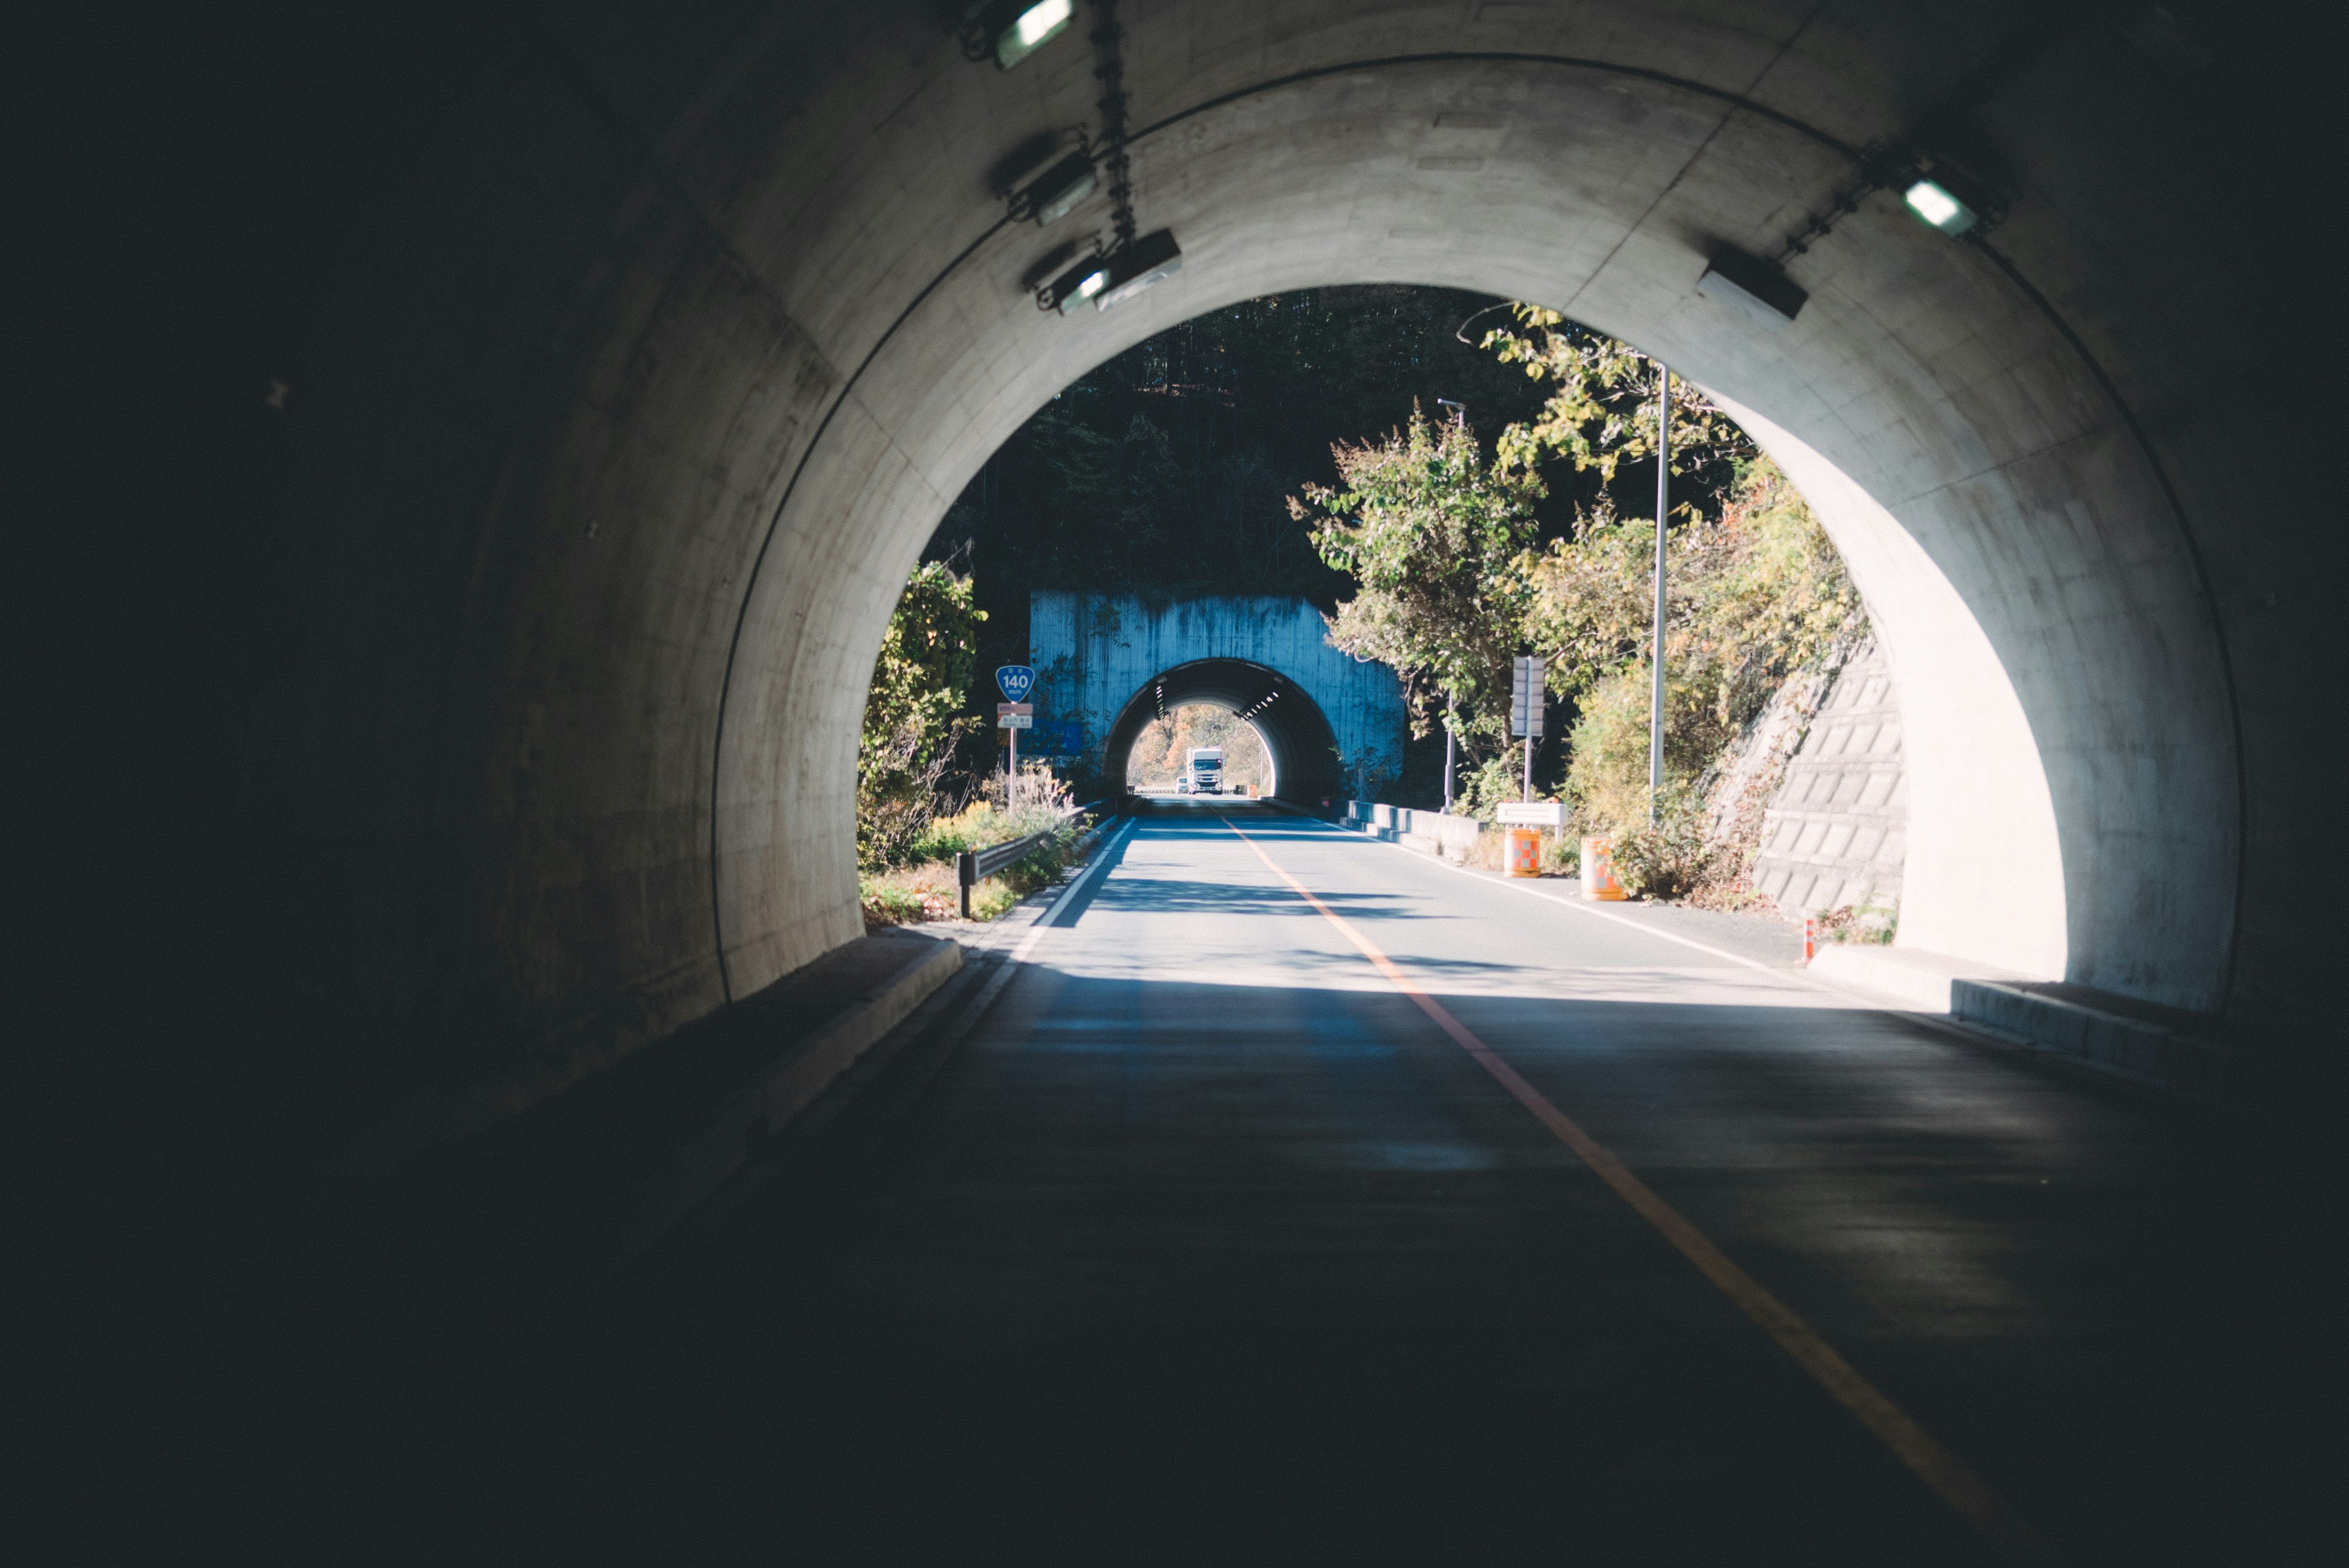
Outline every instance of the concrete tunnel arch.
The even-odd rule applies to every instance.
[[[1812,495],[1882,612],[1905,701],[1971,715],[1943,743],[1995,760],[1992,787],[1945,791],[1942,849],[1912,868],[1902,939],[2187,1009],[2286,1005],[2306,932],[2241,889],[2296,877],[2285,826],[2313,792],[2293,736],[2307,649],[2278,629],[2253,651],[2266,686],[2236,678],[2257,583],[2274,579],[2278,491],[2208,397],[2208,337],[2184,329],[2241,274],[2230,198],[2167,156],[2166,66],[2102,24],[2066,33],[1998,80],[1967,130],[2006,182],[2013,214],[1982,244],[1953,244],[1875,195],[1789,266],[1810,301],[1777,331],[1695,291],[1715,246],[1767,254],[1852,182],[1857,148],[1912,128],[2002,47],[1977,8],[1951,5],[1801,14],[1762,3],[1466,15],[1459,5],[1125,5],[1135,199],[1145,224],[1180,236],[1183,273],[1110,314],[1044,315],[1019,281],[1056,236],[1010,223],[987,184],[990,162],[1039,129],[1086,120],[1098,88],[1081,37],[1009,74],[964,63],[926,5],[885,3],[701,29],[643,5],[476,85],[433,126],[309,337],[304,424],[285,494],[305,600],[296,660],[256,734],[278,796],[254,807],[296,827],[288,917],[354,934],[316,989],[339,997],[369,1082],[514,1102],[766,984],[860,931],[851,843],[857,711],[888,608],[945,507],[1010,431],[1082,370],[1181,319],[1241,298],[1341,281],[1421,281],[1541,301],[1653,351],[1727,401]],[[279,723],[323,700],[335,723]]]
[[[1296,680],[1267,666],[1233,659],[1203,659],[1170,668],[1133,692],[1121,710],[1105,740],[1102,776],[1114,788],[1126,777],[1132,746],[1143,729],[1155,718],[1188,704],[1214,705],[1243,716],[1264,743],[1274,774],[1274,796],[1303,803],[1338,795],[1345,787],[1339,741],[1330,720],[1309,692]]]

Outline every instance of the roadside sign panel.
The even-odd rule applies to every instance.
[[[1080,756],[1083,750],[1081,721],[1068,719],[1048,720],[1039,719],[1032,726],[1030,737],[1030,754],[1071,758]]]
[[[999,717],[1012,714],[1033,714],[1033,704],[1022,701],[1003,702],[998,705]]]
[[[1009,730],[1032,729],[1034,722],[1032,715],[1025,713],[1005,713],[999,717],[999,727]]]
[[[1537,657],[1521,657],[1514,659],[1511,721],[1512,736],[1539,738],[1545,734],[1545,660]]]
[[[1565,806],[1563,802],[1537,802],[1500,803],[1497,808],[1497,820],[1503,825],[1561,827],[1565,825]]]
[[[997,669],[996,678],[1004,699],[1009,702],[1020,703],[1026,701],[1035,681],[1035,672],[1032,667],[1022,665],[1007,665]]]

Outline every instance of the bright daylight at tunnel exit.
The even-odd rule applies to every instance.
[[[590,10],[237,18],[128,65],[45,73],[88,115],[180,148],[89,231],[177,211],[185,252],[120,244],[84,285],[113,289],[136,394],[189,407],[103,462],[142,533],[110,612],[137,629],[81,670],[129,783],[80,792],[108,819],[70,882],[144,891],[153,956],[85,942],[96,1132],[57,1112],[26,1147],[40,1231],[25,1266],[57,1482],[26,1522],[89,1555],[674,1562],[2164,1563],[2307,1561],[2337,1469],[2340,1061],[2321,728],[2341,551],[2314,388],[2250,393],[2338,325],[2283,282],[2312,261],[2283,147],[2329,151],[2299,24],[2210,5],[915,0],[695,14],[624,1]],[[179,337],[143,327],[146,291],[208,312]]]

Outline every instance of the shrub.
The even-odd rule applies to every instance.
[[[891,618],[870,680],[859,745],[857,784],[858,861],[861,870],[877,872],[918,856],[918,843],[938,805],[938,790],[957,741],[977,721],[954,718],[972,673],[977,626],[986,616],[975,607],[971,582],[936,562],[916,569]]]
[[[1545,875],[1564,877],[1578,876],[1580,868],[1580,843],[1575,827],[1570,819],[1568,825],[1545,846],[1542,865]]]
[[[1683,897],[1705,881],[1713,869],[1714,854],[1706,838],[1706,815],[1692,790],[1667,783],[1656,823],[1618,831],[1613,839],[1612,860],[1617,877],[1628,894],[1640,898],[1661,898]]]
[[[1844,905],[1816,917],[1816,929],[1823,940],[1837,944],[1889,945],[1897,933],[1898,918],[1897,909],[1875,903],[1872,896],[1859,906]]]
[[[860,897],[868,928],[959,917],[960,901],[955,856],[1040,833],[1043,840],[1027,855],[972,888],[972,915],[981,920],[996,919],[1030,893],[1049,885],[1071,858],[1081,828],[1068,814],[1070,794],[1044,763],[1024,767],[1019,806],[1003,809],[1004,783],[999,774],[982,788],[982,796],[953,816],[932,819],[907,839],[906,864],[867,872],[860,877]]]

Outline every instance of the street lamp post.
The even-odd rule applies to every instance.
[[[1669,478],[1669,423],[1671,371],[1659,361],[1660,378],[1658,449],[1659,467],[1656,506],[1656,532],[1653,582],[1652,673],[1650,758],[1650,823],[1652,827],[1659,823],[1662,765],[1665,685],[1666,549]]]
[[[1448,701],[1444,720],[1445,747],[1443,794],[1444,815],[1451,815],[1454,795],[1454,771],[1455,738],[1454,725],[1456,715],[1456,698]]]
[[[1448,698],[1445,720],[1445,739],[1446,742],[1443,794],[1444,814],[1449,815],[1452,811],[1454,794],[1454,769],[1455,738],[1454,724],[1456,718],[1456,695]],[[1439,406],[1452,410],[1456,423],[1464,430],[1467,406],[1463,402],[1449,399],[1438,398]]]

